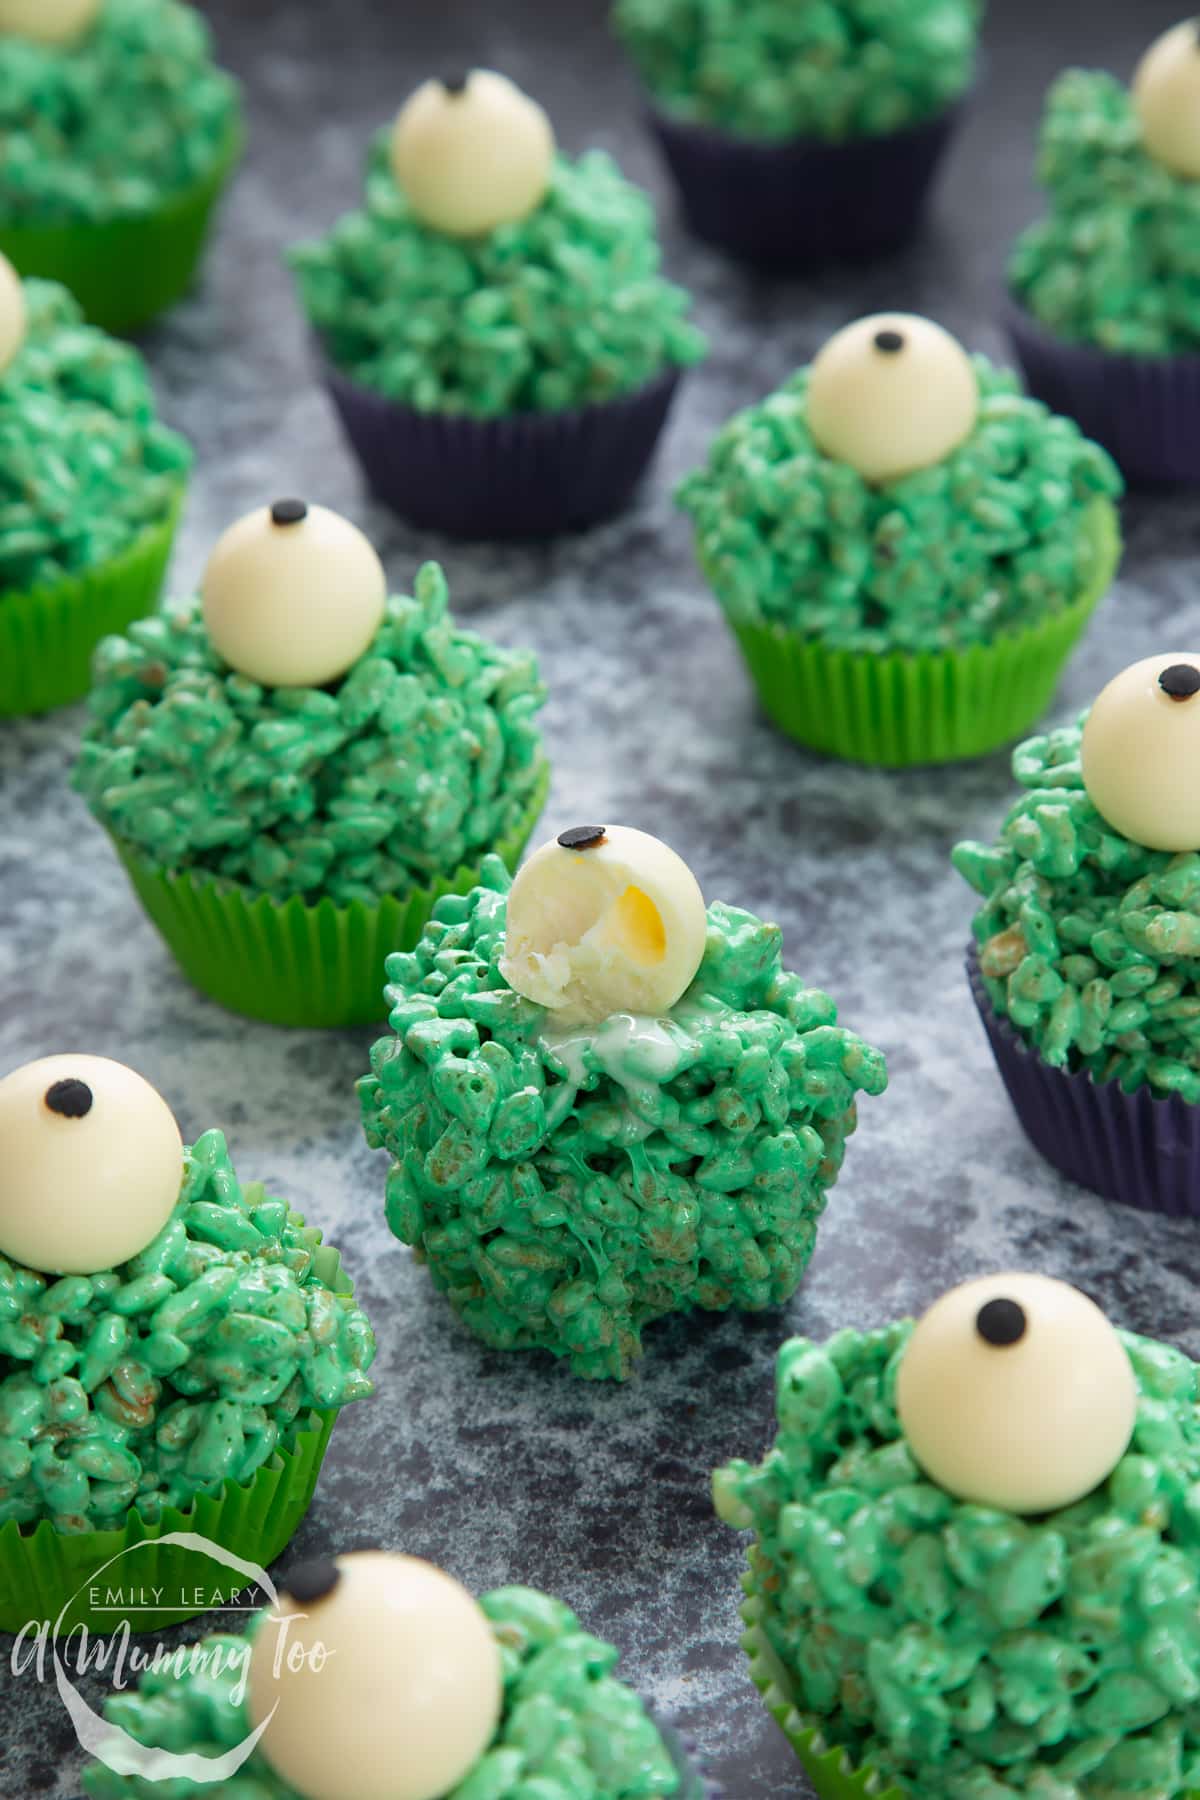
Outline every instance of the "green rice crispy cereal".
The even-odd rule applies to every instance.
[[[48,1517],[59,1530],[72,1533],[113,1528],[133,1506],[149,1521],[230,1479],[244,1484],[276,1451],[289,1449],[312,1409],[337,1408],[370,1394],[374,1339],[367,1318],[349,1297],[332,1293],[315,1264],[320,1235],[258,1184],[239,1185],[222,1133],[212,1129],[186,1151],[181,1197],[167,1225],[141,1254],[113,1271],[52,1278],[0,1259],[0,1521],[32,1525]]]
[[[202,870],[283,901],[293,895],[375,905],[381,897],[450,873],[505,837],[529,806],[545,763],[535,715],[546,697],[532,653],[507,651],[452,623],[443,570],[431,562],[418,571],[413,597],[393,596],[374,642],[333,691],[303,688],[266,689],[225,667],[209,643],[197,597],[179,602],[100,644],[95,655],[91,720],[73,779],[99,819],[117,839],[167,868]]]
[[[993,1005],[1052,1067],[1089,1070],[1098,1080],[1117,1080],[1127,1092],[1146,1082],[1159,1096],[1177,1092],[1189,1103],[1200,1101],[1200,854],[1151,851],[1122,836],[1099,815],[1084,789],[1080,758],[1084,714],[1079,723],[1024,742],[1014,751],[1013,770],[1024,791],[1008,813],[994,846],[967,840],[953,850],[954,867],[985,901],[973,922],[982,974]]]
[[[93,570],[123,552],[146,528],[163,524],[176,503],[193,457],[186,441],[156,421],[153,392],[145,363],[137,351],[84,322],[75,300],[58,284],[31,279],[24,283],[27,321],[26,339],[0,381],[0,593],[28,590],[78,572]]]
[[[213,64],[210,31],[197,9],[173,0],[104,0],[96,23],[75,45],[41,45],[12,34],[0,35],[0,214],[7,223],[95,222],[153,211],[177,193],[205,178],[218,162],[237,127],[239,109],[235,82]]]
[[[728,1524],[755,1531],[749,1577],[768,1641],[790,1678],[798,1710],[879,1781],[925,1800],[1170,1800],[1200,1787],[1200,1427],[1195,1364],[1167,1345],[1122,1332],[1140,1393],[1133,1443],[1105,1483],[1072,1507],[1031,1519],[957,1500],[922,1476],[900,1432],[894,1400],[896,1371],[913,1323],[906,1321],[873,1332],[842,1330],[822,1347],[800,1337],[783,1344],[777,1364],[778,1437],[758,1466],[735,1460],[714,1476],[716,1507]]]
[[[692,518],[699,561],[729,619],[736,623],[774,623],[836,649],[872,653],[961,649],[1030,626],[1072,605],[1093,577],[1097,546],[1085,520],[1096,499],[1120,495],[1122,478],[1106,452],[1082,436],[1076,424],[1021,394],[1015,376],[975,356],[980,389],[980,411],[972,435],[938,465],[877,486],[815,447],[806,418],[807,369],[801,369],[776,393],[735,415],[715,436],[706,466],[687,477],[678,489],[678,503]]]
[[[752,138],[778,141],[801,135],[834,141],[894,132],[940,113],[967,89],[973,78],[981,10],[980,0],[616,0],[613,20],[650,92],[671,114]]]
[[[490,1621],[501,1652],[504,1692],[502,1716],[492,1745],[445,1800],[654,1800],[677,1793],[681,1778],[660,1735],[636,1693],[614,1677],[618,1651],[585,1631],[564,1603],[536,1590],[513,1586],[483,1595],[479,1604]],[[196,1675],[174,1665],[144,1675],[139,1686],[108,1700],[106,1718],[142,1744],[216,1757],[242,1741],[251,1728],[241,1687],[250,1638],[265,1616],[260,1614],[243,1637],[223,1633],[206,1638],[196,1649],[208,1653]],[[190,1800],[212,1794],[212,1786],[177,1778],[165,1784],[121,1776],[94,1764],[85,1772],[83,1786],[93,1800]],[[256,1750],[235,1779],[237,1800],[303,1800]]]
[[[782,969],[780,928],[720,903],[709,907],[705,957],[688,993],[660,1020],[616,1014],[600,1026],[562,1031],[541,1007],[510,990],[501,973],[509,876],[494,857],[471,895],[441,900],[416,951],[387,958],[391,1035],[376,1042],[360,1089],[367,1142],[391,1154],[385,1208],[392,1231],[427,1261],[435,1283],[472,1331],[492,1347],[547,1349],[584,1377],[624,1379],[641,1350],[642,1328],[664,1314],[693,1309],[765,1309],[791,1297],[810,1259],[819,1219],[856,1122],[855,1091],[879,1095],[887,1084],[883,1055],[837,1023],[834,1001]]]
[[[1108,351],[1150,356],[1197,350],[1200,336],[1200,184],[1173,173],[1145,152],[1130,91],[1109,73],[1075,70],[1065,72],[1050,89],[1040,139],[1037,175],[1048,196],[1049,212],[1017,238],[1007,270],[1012,290],[1034,316],[1062,338],[1092,343]]]
[[[373,143],[366,178],[365,209],[342,217],[325,240],[298,245],[289,254],[305,308],[334,364],[365,387],[424,413],[467,414],[487,419],[521,412],[557,411],[605,401],[644,386],[672,365],[691,365],[703,357],[706,341],[686,317],[691,296],[663,278],[652,203],[603,152],[556,158],[548,195],[529,216],[476,239],[454,239],[418,221],[392,175],[385,131]]]

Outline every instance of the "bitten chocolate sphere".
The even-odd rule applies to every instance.
[[[902,1355],[895,1385],[898,1417],[913,1455],[930,1478],[956,1497],[1023,1515],[1072,1505],[1108,1478],[1130,1443],[1138,1395],[1130,1361],[1113,1327],[1091,1300],[1068,1284],[1039,1275],[1003,1274],[965,1283],[943,1296],[921,1317]]]
[[[183,1148],[179,1129],[165,1101],[139,1074],[119,1063],[89,1055],[56,1055],[26,1064],[0,1080],[0,1255],[46,1274],[96,1274],[126,1262],[146,1248],[166,1224],[179,1197],[183,1174]]]
[[[1135,72],[1132,91],[1146,152],[1177,175],[1190,179],[1200,179],[1200,28],[1194,17],[1166,31],[1147,49]]]
[[[956,340],[939,325],[913,314],[887,313],[862,318],[830,337],[811,364],[807,393],[808,424],[815,442],[827,455],[854,468],[870,483],[888,482],[940,462],[972,433],[978,413],[978,382],[969,357]]]
[[[255,1727],[269,1718],[260,1749],[275,1771],[308,1800],[442,1800],[478,1762],[494,1736],[501,1712],[502,1678],[499,1648],[486,1617],[465,1588],[431,1564],[398,1553],[364,1552],[337,1557],[334,1583],[299,1582],[306,1599],[282,1592],[278,1611],[267,1615],[253,1642],[248,1685],[248,1711]]]
[[[26,330],[26,311],[23,285],[19,275],[9,260],[0,253],[0,375],[7,368],[23,344]]]
[[[1200,849],[1200,654],[1165,652],[1130,665],[1103,689],[1090,710],[1082,736],[1081,757],[1084,785],[1095,808],[1114,829],[1145,848],[1175,852]]]
[[[500,969],[512,988],[554,1012],[563,1023],[596,1023],[618,1012],[656,1015],[667,1011],[691,984],[705,951],[708,917],[700,888],[684,860],[660,840],[628,826],[586,827],[584,842],[572,830],[540,848],[518,873],[508,899],[505,947]]]
[[[379,558],[362,531],[333,511],[286,498],[247,514],[222,535],[211,554],[202,583],[203,617],[214,648],[233,669],[268,687],[321,686],[340,677],[366,652],[384,617],[388,584]]]
[[[393,128],[391,154],[394,174],[417,216],[434,229],[453,236],[478,236],[525,217],[541,202],[551,179],[555,150],[553,131],[545,111],[505,77],[492,71],[476,70],[449,83],[433,79],[421,85],[403,106]]]
[[[78,39],[91,27],[100,11],[102,0],[0,0],[0,34],[10,34],[47,45],[64,45]]]

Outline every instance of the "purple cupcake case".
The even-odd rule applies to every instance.
[[[637,391],[595,405],[559,412],[521,413],[494,419],[423,413],[362,387],[333,366],[318,345],[322,377],[368,483],[378,498],[414,525],[462,539],[540,539],[582,529],[615,515],[628,503],[646,471],[669,414],[682,371],[674,365]]]
[[[1183,1217],[1200,1217],[1200,1107],[1190,1105],[1177,1095],[1157,1098],[1145,1084],[1128,1094],[1115,1081],[1098,1083],[1090,1073],[1051,1067],[1023,1039],[1008,1020],[996,1012],[983,979],[974,944],[967,954],[967,972],[972,994],[1005,1087],[1022,1128],[1036,1149],[1069,1179],[1107,1198],[1147,1210]]]
[[[838,143],[802,137],[778,143],[741,137],[648,108],[647,119],[677,184],[685,217],[695,236],[747,262],[780,272],[801,271],[826,262],[885,254],[906,244],[920,228],[934,176],[964,108],[960,101],[934,118],[894,133],[859,137]]]
[[[1004,321],[1031,394],[1055,410],[1074,419],[1085,433],[1110,452],[1132,485],[1200,484],[1200,355],[1139,356],[1110,352],[1093,345],[1060,339],[1010,296],[1004,296]]]

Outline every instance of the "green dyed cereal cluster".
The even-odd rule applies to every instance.
[[[545,696],[532,653],[505,651],[452,623],[442,569],[427,563],[418,573],[412,598],[393,596],[373,644],[333,690],[263,687],[225,667],[209,643],[197,597],[177,603],[100,644],[95,654],[91,720],[74,778],[98,818],[118,840],[169,868],[197,868],[282,900],[294,895],[374,905],[382,895],[428,884],[503,839],[527,812],[543,774],[544,760],[535,715]]]
[[[1063,338],[1093,343],[1108,351],[1150,355],[1195,351],[1200,344],[1200,185],[1173,173],[1145,152],[1130,91],[1108,73],[1069,70],[1051,87],[1041,133],[1038,172],[1049,201],[1049,213],[1020,236],[1010,258],[1009,279],[1014,291],[1034,315]]]
[[[374,1338],[364,1313],[330,1285],[337,1258],[319,1248],[320,1235],[257,1184],[239,1185],[221,1132],[213,1130],[186,1152],[182,1193],[171,1219],[145,1251],[115,1270],[53,1279],[0,1259],[0,1521],[31,1525],[45,1518],[66,1533],[111,1528],[134,1506],[150,1521],[230,1478],[244,1484],[276,1451],[290,1449],[313,1408],[336,1408],[369,1394]]]
[[[896,131],[941,112],[965,91],[973,77],[981,7],[980,0],[615,0],[614,21],[651,93],[673,114],[749,137],[773,140],[810,136],[834,141]]]
[[[0,378],[0,593],[23,591],[99,565],[124,552],[143,530],[164,523],[177,503],[192,459],[186,441],[156,421],[152,388],[144,362],[135,349],[84,323],[78,305],[63,286],[31,279],[24,284],[28,331],[19,352]]]
[[[504,1689],[502,1717],[490,1749],[445,1800],[657,1800],[678,1793],[682,1776],[637,1694],[614,1677],[618,1651],[586,1632],[563,1602],[529,1588],[509,1587],[484,1595],[479,1604],[491,1623],[501,1654]],[[211,1654],[203,1676],[178,1675],[172,1667],[144,1675],[139,1688],[110,1698],[105,1708],[108,1720],[147,1746],[168,1746],[175,1752],[218,1756],[245,1738],[251,1727],[242,1695],[247,1639],[220,1633],[196,1647]],[[91,1766],[83,1782],[91,1800],[159,1800],[165,1785]],[[257,1750],[236,1777],[237,1800],[301,1800],[294,1789],[278,1776]],[[172,1800],[204,1799],[212,1787],[180,1778],[165,1784]]]
[[[733,417],[715,437],[706,466],[680,484],[678,502],[693,520],[698,559],[725,612],[734,623],[774,622],[835,648],[861,652],[936,651],[990,643],[1000,634],[1029,627],[1075,603],[1095,579],[1105,552],[1090,515],[1097,502],[1121,493],[1121,477],[1106,452],[1082,436],[1075,424],[1021,394],[1014,376],[976,357],[981,402],[976,427],[965,442],[934,467],[877,486],[816,448],[807,424],[807,369],[799,370],[779,391]]]
[[[440,901],[416,951],[387,958],[392,1034],[376,1042],[360,1089],[367,1141],[392,1155],[385,1208],[392,1231],[427,1260],[435,1283],[474,1333],[496,1348],[546,1348],[587,1378],[627,1377],[647,1323],[674,1311],[777,1306],[793,1293],[811,1256],[818,1221],[856,1121],[855,1091],[878,1095],[887,1084],[883,1056],[837,1022],[834,1002],[781,967],[781,932],[748,913],[719,904],[710,907],[705,959],[688,994],[660,1021],[619,1014],[597,1027],[563,1034],[543,1009],[510,990],[501,973],[509,877],[494,857],[471,895]]]
[[[749,1574],[768,1640],[791,1680],[799,1710],[858,1765],[926,1800],[1168,1800],[1200,1787],[1200,1419],[1196,1365],[1168,1346],[1123,1333],[1140,1394],[1132,1446],[1100,1489],[1069,1508],[1031,1520],[957,1500],[922,1476],[901,1434],[893,1399],[897,1366],[913,1326],[904,1322],[872,1333],[841,1331],[824,1346],[793,1338],[778,1355],[777,1442],[758,1467],[736,1460],[714,1478],[718,1511],[732,1525],[755,1530]]]
[[[1026,742],[1013,753],[1014,774],[1025,790],[1007,815],[996,845],[962,842],[953,851],[954,866],[985,901],[973,923],[982,973],[993,1004],[1051,1066],[1090,1070],[1099,1080],[1116,1079],[1127,1092],[1146,1082],[1157,1094],[1179,1093],[1190,1103],[1200,1102],[1200,854],[1151,851],[1124,838],[1099,815],[1084,789],[1080,757],[1083,720]]]
[[[154,210],[173,195],[203,179],[215,168],[238,128],[238,103],[235,82],[213,65],[210,32],[196,8],[171,0],[104,0],[95,25],[73,46],[40,45],[11,32],[0,35],[0,210],[6,222],[96,221]]]
[[[323,241],[300,245],[290,253],[304,305],[334,364],[369,388],[420,411],[492,417],[527,411],[554,411],[602,401],[641,387],[672,365],[692,365],[704,355],[705,340],[687,320],[689,294],[662,278],[652,203],[602,152],[556,159],[548,194],[528,217],[470,241],[448,237],[417,220],[391,173],[385,132],[373,145],[367,173],[365,210],[347,215]]]

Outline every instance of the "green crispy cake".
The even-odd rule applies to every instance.
[[[369,390],[423,412],[494,418],[516,413],[560,411],[609,400],[643,387],[671,367],[696,363],[705,351],[704,339],[687,318],[691,297],[659,273],[660,254],[651,200],[602,152],[555,157],[545,195],[524,217],[477,236],[452,236],[423,221],[395,180],[386,131],[374,141],[368,167],[364,209],[345,216],[322,241],[300,245],[290,254],[305,309],[334,366]]]
[[[173,604],[101,644],[96,654],[89,726],[74,779],[98,818],[121,843],[167,867],[197,871],[279,900],[328,896],[341,905],[428,885],[512,833],[536,796],[545,766],[535,716],[545,696],[532,654],[505,651],[452,623],[441,567],[427,564],[418,574],[413,596],[391,596],[381,628],[344,677],[326,686],[265,686],[228,667],[210,641],[197,596]]]
[[[209,29],[196,8],[170,0],[103,0],[94,22],[75,43],[35,42],[13,32],[0,33],[0,220],[6,225],[95,222],[152,212],[206,178],[230,153],[240,130],[236,83],[213,63]]]
[[[139,352],[84,322],[77,304],[61,285],[32,279],[24,283],[25,336],[0,381],[0,606],[6,593],[30,591],[97,568],[124,554],[145,531],[166,525],[175,515],[192,458],[187,442],[158,422],[149,374]]]
[[[1200,307],[1195,274],[1200,264],[1200,185],[1167,166],[1147,150],[1133,95],[1127,87],[1107,72],[1072,69],[1060,76],[1050,91],[1041,130],[1037,173],[1049,201],[1046,215],[1023,231],[1012,250],[1008,271],[1011,290],[1033,316],[1060,338],[1093,345],[1105,351],[1143,356],[1166,356],[1200,350]]]
[[[981,8],[977,0],[762,0],[617,0],[613,21],[650,93],[670,114],[750,138],[776,142],[803,136],[839,142],[858,137],[891,133],[935,115],[963,94],[972,81]]]
[[[510,877],[494,858],[471,895],[442,900],[415,951],[388,959],[391,1034],[377,1042],[360,1089],[367,1141],[388,1151],[387,1217],[394,1232],[415,1249],[468,1327],[493,1347],[547,1349],[587,1378],[627,1377],[647,1324],[669,1312],[777,1306],[794,1292],[812,1253],[819,1218],[856,1121],[856,1093],[881,1094],[887,1080],[882,1055],[840,1025],[833,1001],[782,968],[780,929],[720,903],[708,907],[703,959],[685,995],[660,1017],[621,1012],[590,1026],[567,1024],[511,988],[501,971]]]
[[[909,1320],[872,1331],[842,1330],[822,1346],[798,1337],[781,1347],[777,1369],[778,1437],[761,1462],[734,1461],[715,1475],[716,1508],[728,1523],[755,1534],[744,1584],[752,1674],[818,1788],[828,1799],[847,1794],[845,1758],[858,1775],[852,1792],[893,1792],[919,1800],[1175,1800],[1200,1787],[1200,1612],[1199,1433],[1196,1366],[1177,1349],[1112,1328],[1081,1294],[1042,1277],[997,1276],[946,1295],[916,1329]],[[937,1346],[918,1372],[908,1369],[930,1320],[965,1296],[988,1343]],[[1078,1465],[1059,1505],[1030,1489],[1018,1502],[1010,1494],[1055,1459]],[[918,1455],[903,1420],[920,1421],[943,1456],[972,1467],[978,1483],[930,1474],[931,1448]],[[1065,1328],[1036,1314],[1066,1296]],[[1104,1378],[1089,1385],[1086,1361],[1102,1361]]]
[[[773,395],[736,415],[716,434],[706,464],[681,483],[677,501],[693,522],[698,560],[730,622],[774,624],[835,649],[866,653],[946,651],[987,643],[1036,624],[1072,606],[1111,562],[1111,548],[1096,527],[1097,503],[1120,495],[1122,482],[1112,460],[1071,422],[1021,394],[1015,376],[975,356],[979,393],[977,418],[966,439],[928,466],[882,481],[869,480],[848,461],[829,454],[816,443],[808,419],[809,369],[801,369]]]
[[[479,1603],[499,1654],[502,1701],[494,1736],[464,1778],[445,1791],[444,1800],[665,1800],[671,1796],[698,1800],[699,1787],[681,1770],[637,1695],[613,1675],[618,1651],[586,1632],[563,1602],[525,1587],[506,1587],[484,1595]],[[143,1745],[217,1758],[245,1739],[253,1724],[246,1698],[246,1667],[256,1636],[269,1628],[260,1614],[243,1638],[230,1634],[209,1637],[107,1704],[107,1719]],[[270,1765],[270,1736],[221,1791],[243,1800],[305,1800],[305,1796]],[[155,1800],[165,1785],[136,1775],[120,1775],[97,1762],[83,1776],[91,1800]],[[215,1791],[211,1783],[176,1776],[165,1783],[172,1800],[202,1800]],[[345,1745],[345,1800],[356,1800],[355,1762],[365,1751],[352,1737]],[[321,1619],[320,1601],[308,1602],[315,1622]],[[377,1686],[382,1672],[371,1669],[371,1679]]]
[[[131,1507],[149,1521],[230,1480],[243,1485],[278,1452],[288,1449],[314,1409],[333,1409],[369,1394],[374,1340],[364,1313],[333,1284],[337,1258],[320,1249],[320,1234],[257,1184],[240,1185],[220,1131],[209,1131],[185,1152],[183,1190],[167,1225],[138,1256],[114,1269],[55,1278],[0,1258],[0,1522],[31,1526],[47,1518],[63,1533],[88,1532],[120,1525]]]

